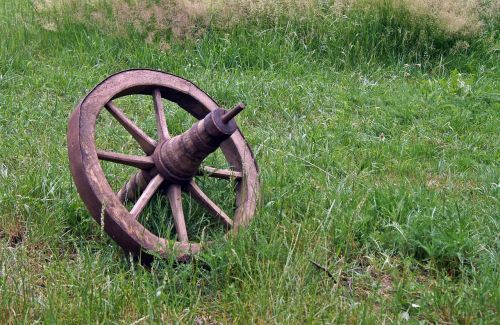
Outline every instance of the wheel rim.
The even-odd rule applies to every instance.
[[[79,194],[93,217],[99,223],[104,222],[103,228],[123,249],[134,254],[149,257],[153,254],[167,255],[173,253],[179,260],[199,251],[202,245],[188,242],[187,235],[182,233],[183,216],[178,218],[179,203],[182,215],[182,206],[179,202],[181,188],[180,184],[168,184],[167,193],[174,217],[174,221],[179,241],[174,241],[159,237],[138,222],[137,217],[152,196],[149,192],[155,192],[164,181],[154,173],[154,169],[150,158],[158,142],[150,138],[120,111],[112,101],[123,96],[134,95],[151,95],[154,103],[159,140],[169,136],[161,101],[162,97],[177,104],[198,120],[219,107],[215,101],[191,82],[173,75],[153,70],[127,70],[110,76],[94,88],[75,109],[70,119],[68,127],[68,151],[72,174]],[[258,176],[258,169],[251,150],[238,128],[230,138],[223,142],[220,147],[227,161],[237,172],[206,170],[211,176],[223,178],[234,176],[238,178],[236,190],[236,207],[232,221],[231,232],[247,224],[254,215],[256,207],[259,187]],[[114,193],[101,167],[100,160],[117,162],[151,171],[151,179],[131,211],[122,204],[123,193]],[[125,128],[137,141],[147,156],[143,157],[105,152],[96,148],[95,141],[96,122],[99,115],[105,107]],[[217,208],[193,181],[186,186],[186,190],[206,209],[215,215]],[[145,190],[149,190],[148,195],[141,201]],[[223,212],[221,208],[218,216],[224,220]]]

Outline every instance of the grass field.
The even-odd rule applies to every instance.
[[[482,7],[425,7],[434,1],[420,1],[420,10],[398,4],[406,1],[285,1],[271,2],[231,1],[224,5],[219,2],[161,1],[130,1],[122,8],[114,1],[68,2],[63,6],[37,1],[0,0],[0,323],[176,323],[201,324],[232,323],[428,323],[499,324],[500,299],[500,204],[500,77],[498,1],[482,1]],[[157,259],[149,269],[128,258],[89,215],[77,193],[70,174],[66,148],[66,124],[74,106],[103,78],[120,70],[142,67],[167,71],[193,81],[226,108],[242,100],[249,106],[237,121],[252,146],[261,171],[262,199],[253,223],[236,237],[225,240],[210,219],[186,198],[190,235],[198,239],[206,227],[218,242],[186,264],[176,264],[172,258]],[[109,130],[98,135],[102,144],[120,141],[121,149],[135,151],[134,142],[109,118],[100,124]],[[149,224],[168,233],[171,229],[168,207],[160,197],[148,208]],[[121,102],[128,114],[153,135],[155,130],[142,100]],[[167,116],[176,132],[184,131],[192,122],[171,105]],[[231,206],[226,187],[209,183],[205,185],[226,208]],[[106,165],[105,169],[118,187],[132,171]],[[160,214],[161,220],[149,220]]]

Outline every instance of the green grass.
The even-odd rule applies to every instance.
[[[500,107],[497,22],[471,41],[468,51],[452,54],[453,40],[431,30],[428,40],[401,45],[397,28],[420,34],[400,16],[354,16],[349,24],[330,17],[310,17],[302,24],[280,20],[250,20],[233,30],[209,29],[197,39],[178,41],[166,34],[172,48],[164,54],[155,43],[146,45],[142,34],[133,31],[126,37],[113,36],[84,22],[63,20],[54,32],[39,27],[39,17],[27,2],[6,0],[0,6],[0,323],[173,323],[369,323],[392,322],[467,323],[497,323],[500,303],[499,255]],[[158,259],[147,269],[126,256],[90,217],[78,195],[70,175],[66,149],[66,124],[72,109],[91,88],[111,73],[137,66],[168,71],[193,81],[226,108],[242,100],[249,106],[237,121],[253,148],[261,171],[262,201],[253,223],[235,238],[223,240],[210,218],[192,203],[185,202],[193,239],[201,236],[207,226],[218,242],[195,258],[192,263],[178,265],[171,259]],[[113,120],[103,118],[102,143],[133,151],[134,144]],[[149,208],[146,223],[166,235],[171,229],[166,201],[159,199]],[[154,133],[151,116],[142,114],[139,105],[151,105],[140,99],[120,104],[150,133]],[[205,188],[227,209],[232,205],[223,192],[230,190],[227,184],[207,183]],[[172,107],[168,114],[177,133],[188,128],[189,121]],[[132,171],[106,166],[117,187]],[[333,277],[315,267],[311,261],[324,265]],[[359,35],[358,42],[350,42],[349,36]],[[164,215],[164,220],[154,220],[156,214]]]

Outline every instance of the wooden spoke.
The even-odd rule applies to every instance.
[[[105,151],[101,150],[97,150],[97,155],[99,159],[126,165],[135,167],[141,169],[146,170],[150,169],[155,166],[152,157],[137,156]]]
[[[178,185],[174,184],[169,186],[167,193],[172,211],[175,226],[179,242],[188,242],[188,238],[183,210],[182,203],[182,194],[181,187]]]
[[[145,189],[149,182],[155,175],[151,175],[150,171],[140,170],[130,178],[122,188],[118,191],[117,196],[122,203],[126,201],[134,201],[139,193],[140,193]]]
[[[160,90],[157,87],[153,92],[153,96],[155,112],[156,116],[157,124],[158,135],[160,140],[165,140],[170,138],[166,122],[163,103],[162,102],[162,98]]]
[[[135,220],[143,210],[152,197],[163,181],[164,179],[159,173],[150,181],[130,212],[130,213]]]
[[[154,151],[156,146],[156,142],[152,139],[133,122],[110,100],[105,106],[106,108],[125,129],[131,134],[141,147],[147,155],[151,155]]]
[[[233,227],[233,222],[222,209],[217,206],[201,189],[192,179],[186,188],[189,194],[196,200],[205,208],[215,217],[219,219],[226,227]]]
[[[218,169],[211,167],[205,166],[197,172],[200,175],[206,175],[210,177],[218,178],[223,179],[241,179],[243,175],[241,172],[237,171],[230,170],[224,169]]]

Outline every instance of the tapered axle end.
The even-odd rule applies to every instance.
[[[202,162],[209,154],[213,152],[239,128],[233,118],[245,108],[245,103],[240,103],[230,110],[226,111],[221,108],[217,108],[209,112],[204,118],[197,122],[187,131],[170,139],[166,139],[158,145],[153,156],[153,160],[158,171],[169,183],[180,184],[189,182],[196,174]]]
[[[223,123],[227,123],[243,110],[246,106],[246,104],[242,102],[241,102],[235,106],[224,114],[221,119]]]

